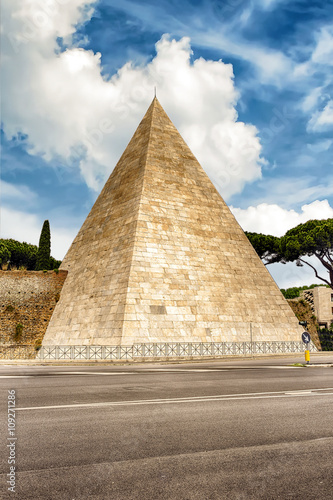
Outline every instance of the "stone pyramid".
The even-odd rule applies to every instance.
[[[299,341],[302,330],[288,304],[218,192],[168,117],[155,97],[72,244],[61,266],[69,272],[44,338],[43,345],[131,345],[137,343],[164,342],[186,342],[255,341]]]

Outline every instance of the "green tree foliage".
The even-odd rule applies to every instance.
[[[296,262],[297,266],[308,265],[314,272],[316,277],[325,283],[333,289],[333,219],[327,219],[323,220],[311,220],[288,231],[285,235],[280,238],[254,233],[246,233],[250,241],[265,265],[277,262],[285,263],[288,262]],[[327,277],[320,276],[315,266],[305,258],[315,256],[326,269],[328,274]]]
[[[12,269],[14,267],[19,268],[23,266],[29,270],[35,270],[38,247],[34,245],[29,244],[25,242],[20,242],[13,239],[1,239],[0,244],[4,245],[7,249],[10,254],[9,264]]]
[[[290,230],[280,239],[280,250],[281,262],[292,262],[296,261],[296,265],[301,266],[306,265],[312,268],[316,277],[324,282],[333,289],[333,219],[327,219],[325,220],[311,220],[303,224],[301,224]],[[315,256],[325,268],[328,274],[327,278],[319,275],[317,269],[310,263],[305,258]]]
[[[293,299],[299,297],[301,291],[311,289],[320,286],[326,286],[328,285],[323,285],[313,284],[309,286],[306,285],[301,287],[293,287],[286,289],[281,289],[282,294],[283,294],[286,299]]]
[[[11,254],[7,247],[4,243],[0,242],[0,269],[2,269],[2,265],[8,263],[10,259],[11,255]]]
[[[281,289],[282,294],[283,294],[286,299],[292,299],[296,298],[300,296],[300,289],[297,287],[290,287],[292,288],[285,289]]]
[[[59,270],[57,269],[59,268],[61,264],[61,260],[58,260],[51,256],[50,259],[50,265],[49,269]]]
[[[49,221],[45,219],[42,229],[40,237],[37,255],[36,270],[46,270],[50,269],[50,261],[51,239]]]
[[[38,247],[34,245],[23,242],[23,243],[13,239],[0,239],[0,254],[0,259],[3,259],[2,264],[9,262],[9,269],[16,268],[24,267],[28,270],[36,270],[36,266],[37,258]],[[57,260],[50,256],[50,262],[49,269],[56,269],[61,265],[61,261]],[[5,248],[7,250],[1,250],[1,249]],[[9,260],[7,257],[9,252]]]
[[[280,261],[281,259],[279,252],[280,250],[280,238],[270,235],[265,235],[261,233],[245,232],[252,245],[258,254],[263,261],[265,265]]]

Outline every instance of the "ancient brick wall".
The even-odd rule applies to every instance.
[[[59,271],[58,273],[54,271],[0,271],[0,350],[9,349],[23,351],[29,350],[33,351],[41,342],[56,304],[59,299],[61,290],[67,275],[67,271]],[[17,328],[18,325],[23,325]]]

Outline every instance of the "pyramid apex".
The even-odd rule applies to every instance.
[[[162,106],[158,99],[156,95],[154,95],[153,99],[150,106],[151,106],[159,105],[161,108]]]
[[[155,94],[154,96],[148,108],[147,107],[146,115],[153,110],[156,105],[162,108],[163,109],[161,105],[156,96]]]
[[[148,128],[145,128],[147,132],[152,130],[152,128],[158,128],[162,127],[162,129],[167,126],[175,128],[172,122],[158,99],[156,95],[155,95],[144,116],[137,130],[138,131],[144,122]],[[177,136],[178,134],[180,139],[180,136],[177,130]],[[181,138],[182,142],[184,140]],[[149,136],[150,138],[150,131]]]

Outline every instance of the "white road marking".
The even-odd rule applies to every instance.
[[[297,395],[311,394],[312,392],[312,390],[305,390],[301,391],[288,391],[284,393],[288,395],[290,394]]]
[[[129,372],[97,372],[71,371],[65,372],[63,371],[59,372],[55,372],[55,374],[76,374],[99,375],[119,375],[134,374],[136,375],[141,373],[145,373],[150,372],[148,373],[161,372],[177,373],[190,372],[208,372],[223,371],[227,371],[225,370],[200,369],[169,369],[144,369],[141,371]]]
[[[204,373],[213,372],[228,371],[228,369],[181,369],[163,368],[160,368],[156,369],[148,369],[143,371],[147,372],[145,371],[154,372],[168,372],[172,373],[176,372],[178,373],[189,372],[193,372]]]
[[[58,371],[51,374],[53,375],[60,375],[58,374],[65,375],[132,375],[137,373],[135,372],[92,372],[86,371],[88,372],[80,371],[70,371],[58,372]]]
[[[333,388],[321,388],[317,389],[300,391],[295,391],[283,392],[285,391],[275,392],[252,393],[246,394],[234,394],[224,395],[191,397],[141,400],[110,402],[89,403],[85,403],[58,405],[34,407],[16,408],[16,411],[39,410],[72,408],[91,407],[127,406],[151,404],[166,404],[189,403],[193,403],[219,401],[227,401],[253,399],[285,398],[289,397],[312,396],[333,396],[333,392],[317,392],[320,391],[333,391]]]
[[[288,366],[290,365],[284,366],[277,366],[271,365],[273,366],[261,366],[260,369],[264,368],[265,369],[296,369],[300,367],[294,366]]]
[[[100,375],[104,376],[125,375],[138,375],[147,373],[161,372],[176,373],[199,372],[197,373],[206,372],[204,373],[210,372],[215,373],[213,372],[228,371],[225,369],[218,370],[204,369],[150,369],[146,370],[132,372],[128,371],[124,372],[104,372],[82,371],[56,371],[49,373],[45,374],[41,373],[32,373],[28,375],[6,375],[0,376],[0,378],[15,378],[38,377],[45,377],[61,375]]]

